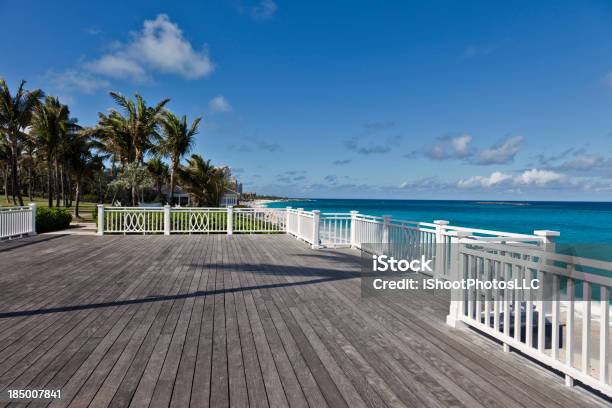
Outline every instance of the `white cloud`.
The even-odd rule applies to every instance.
[[[232,106],[229,103],[223,96],[219,95],[210,100],[208,105],[211,110],[215,112],[228,112],[232,110]]]
[[[385,139],[369,137],[353,137],[344,141],[344,144],[347,149],[363,155],[384,154],[391,152],[393,148],[400,144],[403,138],[401,135],[397,135],[386,137]]]
[[[406,181],[402,182],[399,186],[400,189],[416,190],[420,191],[435,190],[446,189],[450,187],[448,183],[440,181],[435,177],[426,177],[418,179],[411,181]]]
[[[131,78],[141,80],[149,78],[145,70],[138,62],[120,55],[105,55],[93,62],[89,62],[85,64],[86,68],[93,72],[116,78]]]
[[[184,36],[182,31],[176,23],[172,22],[166,14],[160,14],[153,20],[145,20],[142,28],[139,32],[131,33],[131,39],[126,43],[119,43],[115,44],[112,51],[95,60],[84,63],[85,67],[93,72],[116,78],[128,78],[145,81],[152,72],[157,72],[180,75],[187,79],[196,79],[210,74],[214,70],[214,66],[205,49],[195,50],[192,45]]]
[[[255,19],[260,20],[266,20],[272,18],[278,9],[277,4],[272,0],[261,0],[258,4],[254,6],[249,8],[249,12],[251,16]]]
[[[562,182],[568,180],[565,175],[554,171],[537,169],[534,168],[515,175],[504,173],[498,171],[494,172],[487,176],[473,176],[466,179],[462,179],[457,182],[457,187],[462,188],[489,188],[498,187],[521,186],[543,187]]]
[[[468,154],[469,148],[469,144],[473,138],[469,135],[462,135],[451,140],[451,144],[455,152],[459,155],[463,155]]]
[[[513,175],[507,174],[498,171],[492,173],[488,176],[474,176],[467,179],[462,179],[456,184],[460,188],[472,188],[479,187],[488,188],[496,186],[509,181],[513,179]]]
[[[438,138],[435,144],[425,150],[425,155],[430,158],[436,160],[441,160],[461,158],[465,158],[471,155],[472,152],[469,146],[472,140],[472,136],[467,134],[454,137],[446,136]]]
[[[543,186],[556,182],[564,180],[566,176],[560,173],[554,171],[548,170],[530,169],[525,171],[519,176],[515,180],[516,184],[530,185]]]
[[[575,152],[573,159],[569,160],[561,165],[560,167],[565,169],[580,170],[590,170],[594,168],[602,166],[606,164],[606,159],[602,156],[598,154],[592,154],[581,152]]]
[[[495,51],[498,47],[492,45],[484,46],[470,45],[464,50],[463,57],[466,58],[470,58],[489,55]]]
[[[505,164],[512,163],[516,155],[519,151],[524,139],[522,136],[513,136],[499,142],[489,148],[479,152],[475,162],[477,164],[485,165],[498,164]]]
[[[97,78],[89,73],[73,69],[68,69],[63,72],[56,72],[50,69],[45,76],[48,81],[60,91],[68,92],[77,91],[88,94],[91,94],[100,89],[107,88],[111,85],[106,79]]]

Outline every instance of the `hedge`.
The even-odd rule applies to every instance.
[[[36,213],[36,232],[41,233],[58,230],[67,229],[72,221],[72,215],[67,209],[61,208],[38,207]]]

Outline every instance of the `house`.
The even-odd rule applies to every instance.
[[[191,202],[192,203],[190,194],[185,191],[178,185],[174,187],[173,202],[169,205],[176,206],[191,206]],[[169,186],[164,186],[161,190],[163,196],[170,200],[170,190]]]
[[[235,206],[239,204],[240,197],[242,193],[242,183],[239,183],[236,177],[232,176],[231,172],[231,168],[228,166],[223,166],[222,168],[228,181],[228,187],[226,187],[223,196],[221,197],[220,204],[223,207],[231,206]]]
[[[221,198],[220,205],[223,207],[232,206],[236,206],[239,202],[240,194],[236,191],[235,190],[230,188],[226,188],[224,193],[222,197]]]

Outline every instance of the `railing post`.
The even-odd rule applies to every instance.
[[[387,245],[383,245],[383,253],[386,254],[390,254],[390,224],[391,216],[387,215],[383,215],[383,231],[382,244],[386,244]]]
[[[446,249],[445,228],[450,222],[446,220],[434,220],[434,224],[436,225],[435,242],[435,252],[434,273],[434,277],[438,278],[444,275],[445,264],[446,260]]]
[[[232,235],[233,233],[233,207],[234,206],[230,205],[228,206],[227,207],[227,235]]]
[[[102,204],[98,204],[97,207],[97,223],[98,221],[97,230],[97,235],[101,235],[100,236],[104,234],[104,205]]]
[[[297,217],[297,238],[300,239],[302,238],[302,213],[304,209],[302,208],[298,208],[297,211],[298,212]]]
[[[31,213],[31,230],[30,235],[36,235],[36,213],[37,207],[36,203],[30,203],[29,205]]]
[[[321,248],[320,243],[319,235],[320,227],[320,211],[318,210],[313,210],[313,238],[312,249],[317,249]]]
[[[540,247],[546,252],[554,253],[556,248],[555,239],[560,236],[560,232],[547,230],[534,230],[534,235],[543,238]],[[540,286],[542,291],[540,295],[542,300],[552,300],[553,279],[550,273],[543,274],[544,282],[540,282]],[[540,313],[544,313],[544,316],[552,315],[552,306],[551,301],[540,302],[545,310],[539,310],[538,305],[536,305],[536,310]],[[545,258],[541,260],[544,265],[549,263]]]
[[[351,216],[350,231],[350,244],[352,248],[357,248],[361,245],[358,245],[356,232],[357,220],[358,211],[352,210],[354,211],[350,211]]]
[[[460,248],[464,245],[461,240],[470,236],[472,232],[466,231],[455,231],[451,237],[451,260],[449,273],[451,282],[456,280],[457,281],[464,279],[465,258]],[[449,312],[446,318],[446,324],[454,328],[462,328],[466,325],[460,320],[464,310],[464,290],[460,288],[456,290],[452,289],[451,292],[451,298]]]
[[[170,235],[171,231],[171,206],[167,204],[164,207],[164,235]]]
[[[285,229],[286,233],[291,233],[290,228],[290,223],[291,211],[292,207],[291,206],[287,206],[286,209],[286,214]]]
[[[383,235],[382,242],[385,243],[389,243],[389,227],[391,218],[392,217],[388,215],[384,215],[383,218]]]

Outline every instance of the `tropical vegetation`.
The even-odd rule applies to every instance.
[[[71,114],[69,107],[57,97],[49,95],[38,89],[28,90],[24,80],[12,92],[5,80],[0,78],[0,172],[5,202],[24,206],[24,195],[31,201],[42,196],[47,207],[70,207],[78,218],[81,201],[133,205],[145,202],[173,203],[176,184],[193,196],[196,205],[217,206],[227,185],[229,175],[227,169],[216,167],[199,155],[192,155],[183,163],[184,158],[192,151],[201,121],[201,116],[189,122],[185,115],[179,116],[169,110],[169,98],[151,105],[137,92],[132,99],[116,92],[110,92],[114,106],[105,113],[99,113],[97,122],[92,126],[82,126]]]

